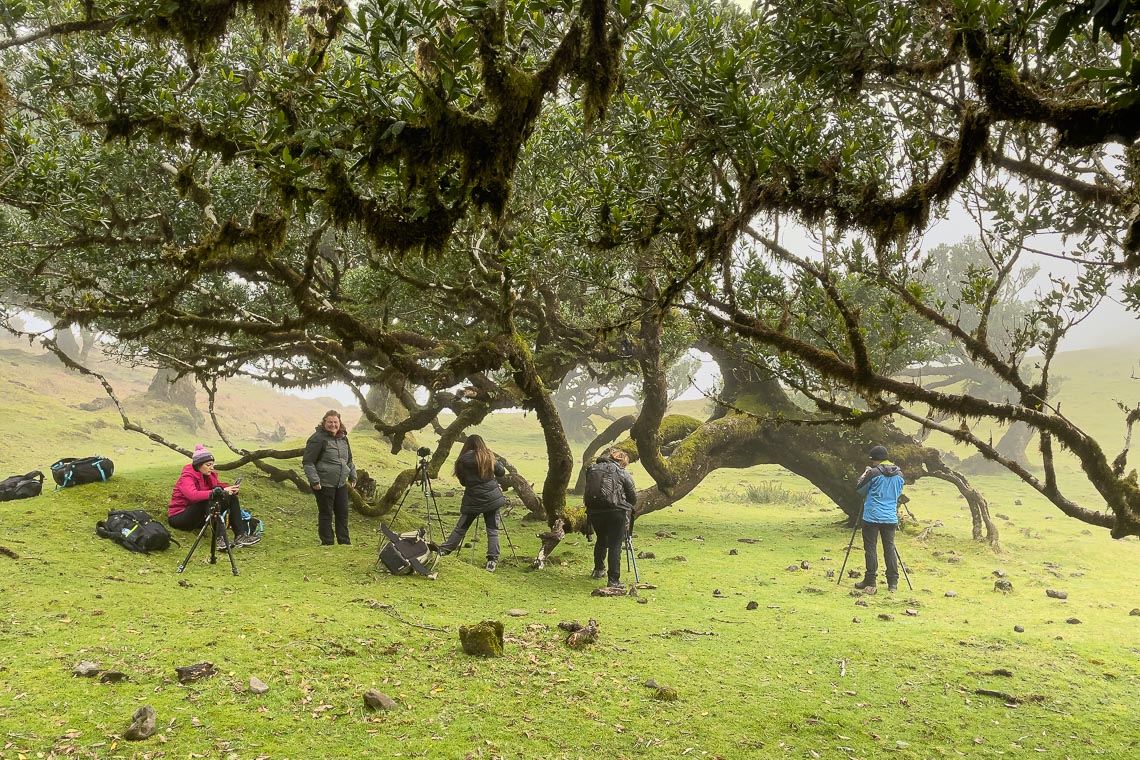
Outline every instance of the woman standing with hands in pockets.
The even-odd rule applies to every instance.
[[[302,460],[305,475],[314,493],[318,509],[318,534],[322,545],[332,545],[334,541],[334,517],[335,521],[335,542],[344,545],[350,544],[348,525],[349,500],[348,487],[355,485],[357,476],[347,435],[338,411],[330,410],[324,414],[321,423],[307,441]]]

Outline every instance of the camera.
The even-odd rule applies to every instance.
[[[416,453],[419,457],[424,458],[431,454],[431,450],[429,447],[423,446],[418,448]]]

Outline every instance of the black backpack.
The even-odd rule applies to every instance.
[[[409,575],[416,572],[434,579],[434,571],[439,559],[438,546],[424,540],[425,529],[397,534],[381,522],[381,528],[388,541],[381,549],[378,560],[393,575]]]
[[[23,475],[15,475],[0,481],[0,501],[30,498],[41,494],[44,477],[41,471],[33,471]]]
[[[97,522],[95,531],[99,537],[109,539],[133,552],[146,553],[168,549],[172,541],[177,543],[165,526],[151,518],[147,512],[142,510],[115,510],[108,513],[107,520]]]
[[[604,462],[592,465],[587,468],[586,473],[584,496],[584,503],[587,511],[629,510],[624,500],[624,490],[617,463]]]
[[[113,475],[114,467],[112,460],[97,455],[83,458],[64,458],[51,465],[52,476],[58,488],[65,488],[77,485],[99,482],[105,482]]]

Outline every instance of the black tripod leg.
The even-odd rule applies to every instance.
[[[909,576],[904,563],[898,551],[896,545],[895,550],[896,558],[900,568],[902,569],[903,573],[908,585],[908,588],[913,591],[913,586],[910,581]]]
[[[507,530],[503,516],[500,511],[497,517],[498,526],[501,529],[511,551],[512,555],[512,560],[517,564],[518,560],[516,551],[513,543]]]
[[[210,528],[211,522],[208,518],[198,533],[195,540],[191,546],[187,554],[182,562],[177,569],[177,573],[182,573],[188,564],[195,550],[201,541],[206,530]]]
[[[837,586],[841,584],[845,572],[845,568],[851,552],[855,535],[859,528],[859,521],[857,520],[852,532],[848,547],[847,546],[846,555],[839,574],[839,578],[837,580]]]
[[[220,514],[216,514],[214,518],[216,520],[215,531],[220,534],[224,542],[225,548],[229,558],[233,575],[235,576],[239,575],[238,569],[236,563],[233,553],[233,544],[229,541],[224,522]],[[214,542],[214,548],[216,548],[216,539]]]

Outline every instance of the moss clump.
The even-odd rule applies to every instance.
[[[504,646],[504,625],[498,621],[482,621],[476,624],[460,626],[459,633],[461,643],[464,653],[474,656],[493,657],[503,656]]]
[[[676,688],[662,685],[658,687],[653,698],[659,701],[673,702],[679,700],[679,694]]]

